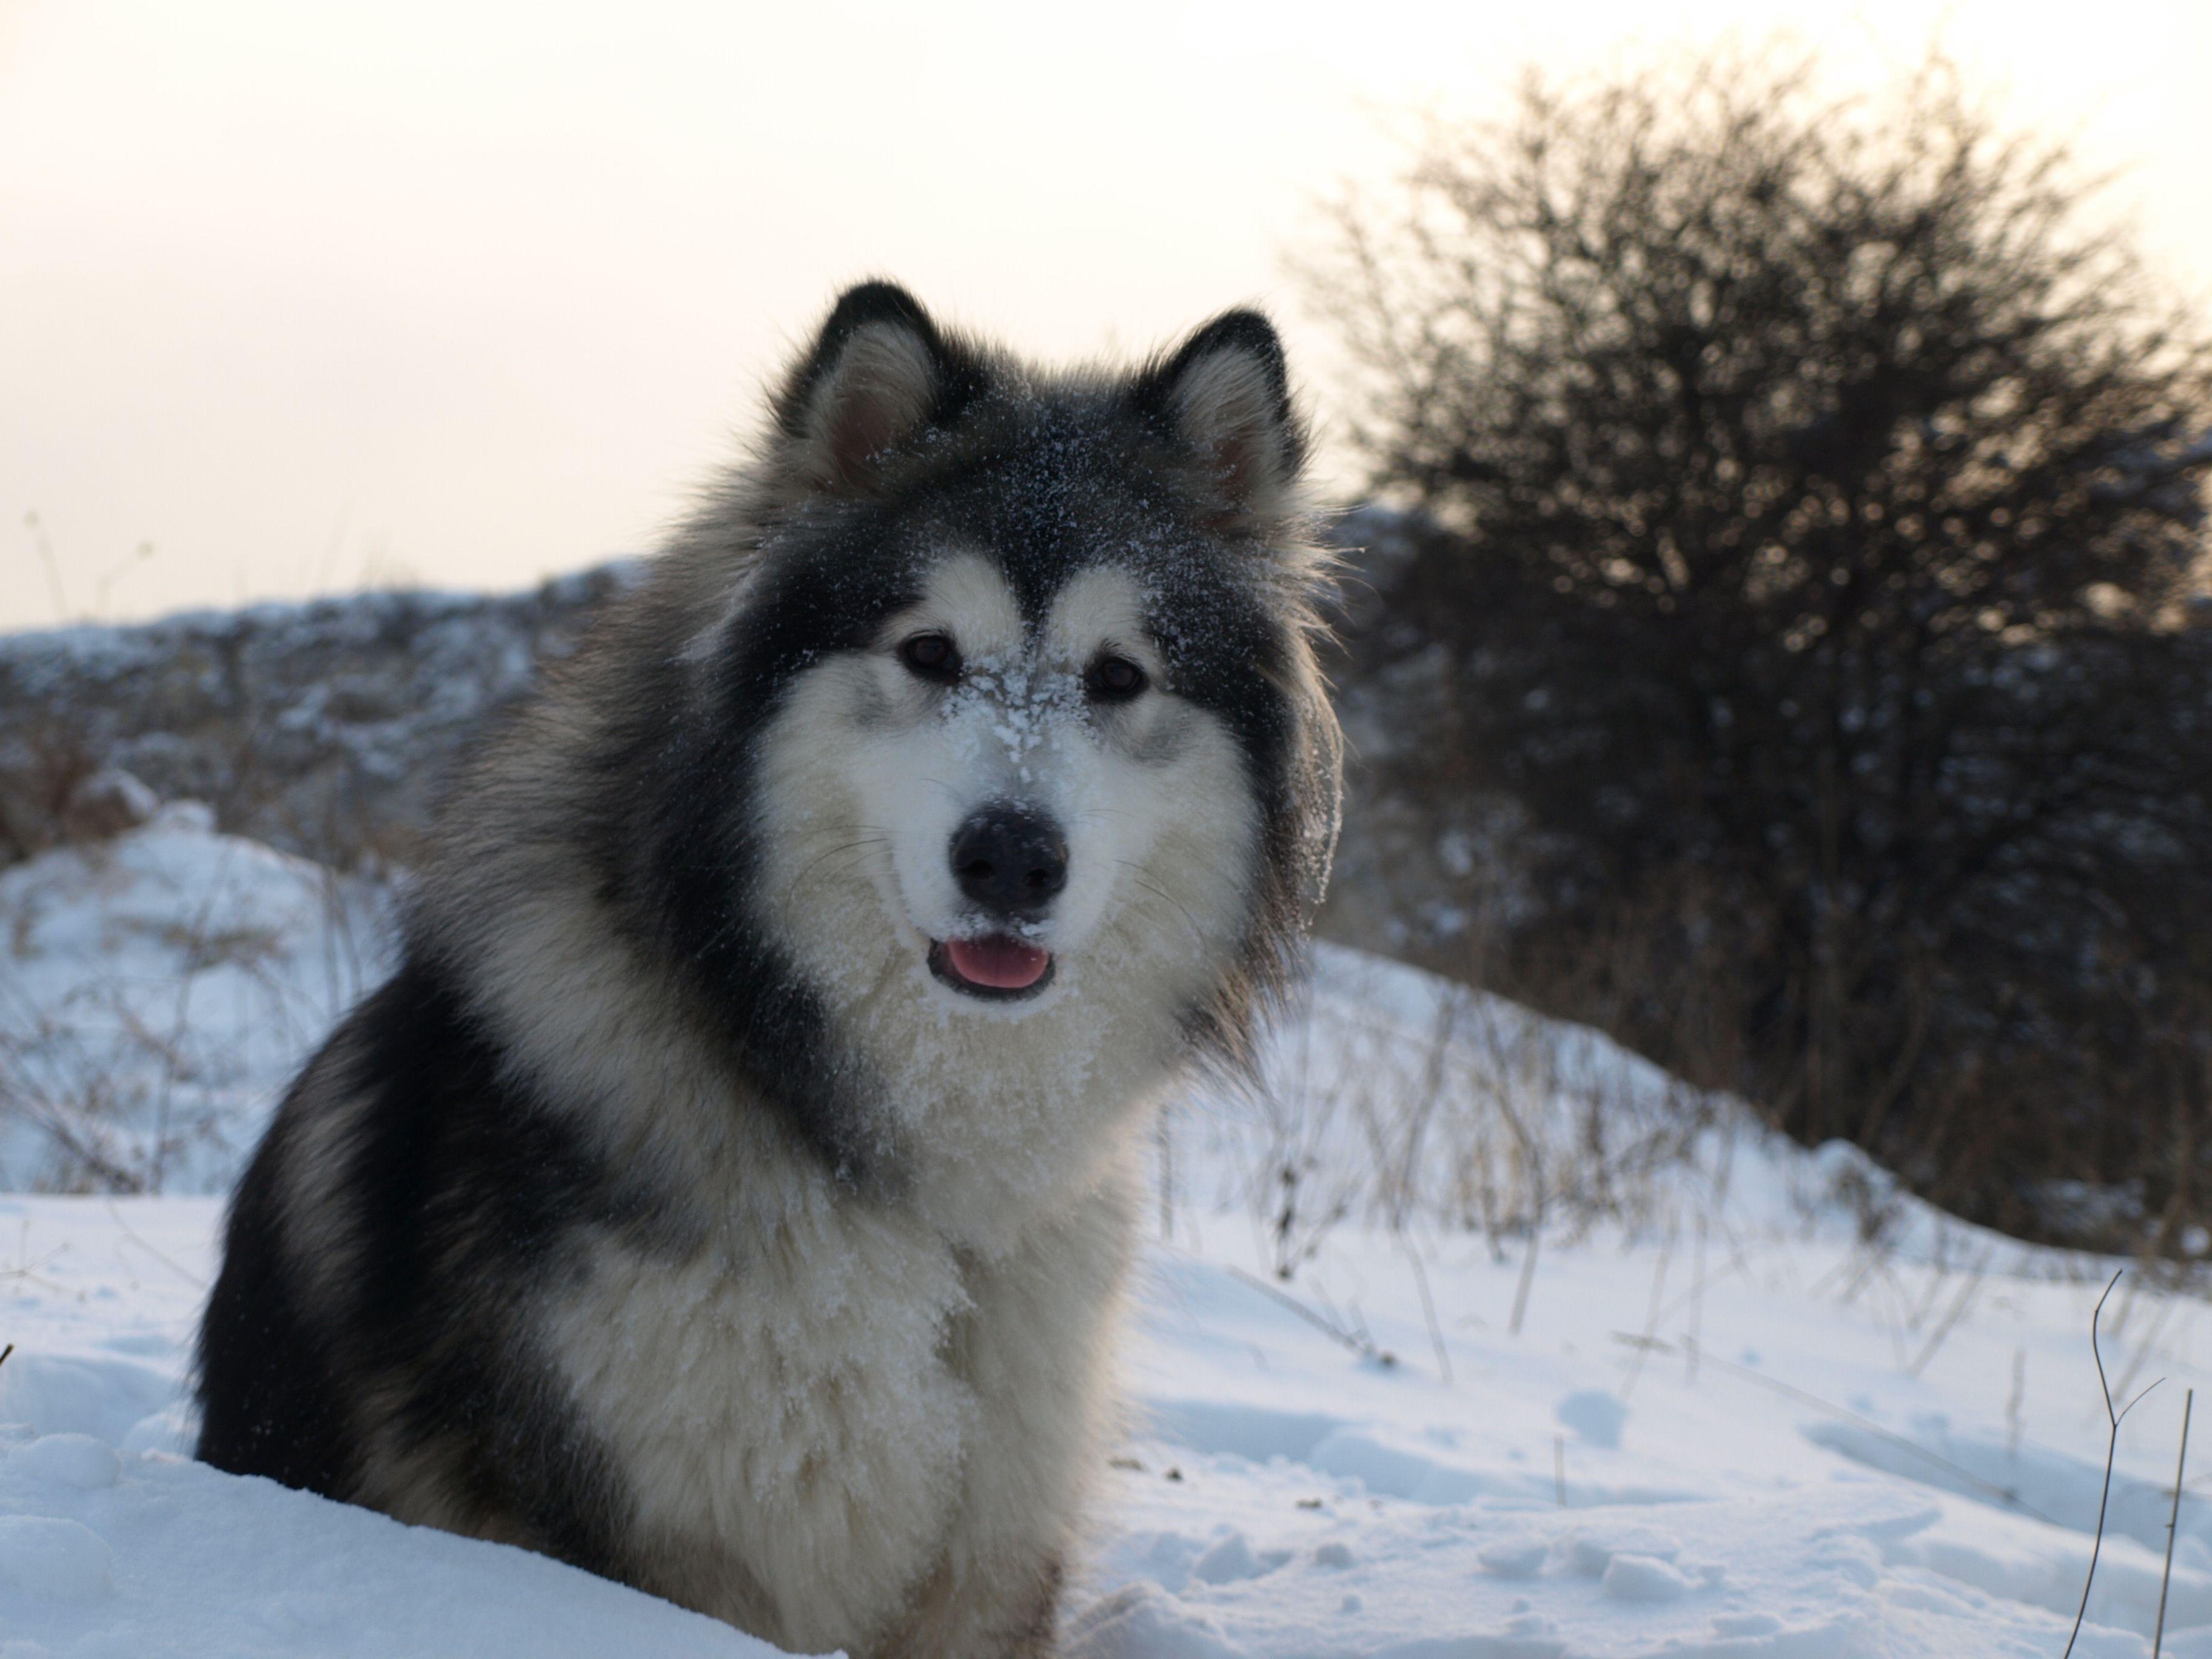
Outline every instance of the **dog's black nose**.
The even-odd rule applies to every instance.
[[[1065,837],[1049,819],[1008,805],[988,806],[972,817],[954,834],[950,858],[957,881],[968,897],[987,910],[1003,915],[1033,914],[1042,910],[1066,885],[1068,854]]]

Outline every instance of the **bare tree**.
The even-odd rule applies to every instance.
[[[1517,846],[1541,901],[1488,965],[1492,983],[1600,1024],[1662,1060],[1752,1093],[1800,1136],[1859,1140],[1942,1199],[2010,1227],[2064,1231],[2054,1178],[2119,1186],[2146,1225],[2203,1212],[2212,947],[2212,641],[2188,603],[2189,571],[2205,550],[2204,476],[2212,459],[2212,353],[2184,313],[2163,301],[2124,234],[2092,226],[2085,183],[2062,144],[2005,131],[1937,62],[1887,98],[1837,101],[1769,52],[1559,88],[1532,78],[1502,124],[1435,130],[1400,193],[1347,203],[1335,254],[1309,273],[1358,368],[1354,434],[1385,496],[1418,506],[1432,528],[1393,592],[1381,653],[1439,660],[1445,693],[1395,781],[1404,793],[1510,799],[1529,827]]]

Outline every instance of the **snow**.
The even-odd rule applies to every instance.
[[[603,1655],[619,1652],[736,1659],[774,1650],[718,1623],[521,1551],[408,1528],[369,1511],[331,1504],[258,1480],[240,1480],[171,1455],[131,1455],[107,1485],[88,1489],[44,1476],[32,1461],[52,1440],[22,1443],[0,1461],[0,1575],[12,1659],[36,1654],[222,1656]]]
[[[0,1185],[16,1188],[136,1187],[206,1194],[227,1190],[290,1072],[334,1020],[386,968],[387,895],[241,837],[216,834],[205,806],[179,801],[115,840],[57,849],[0,872]]]
[[[1174,1652],[1170,1640],[1117,1648],[1123,1630],[1178,1631],[1201,1651],[1261,1655],[1412,1651],[1578,1654],[2056,1655],[2080,1591],[2101,1471],[2102,1420],[2084,1335],[2099,1285],[2036,1268],[1991,1286],[1915,1378],[1910,1306],[1965,1277],[1890,1259],[1879,1270],[1908,1301],[1846,1292],[1852,1248],[1771,1235],[1739,1257],[1711,1260],[1702,1292],[1660,1324],[1668,1352],[1641,1348],[1661,1249],[1614,1235],[1548,1250],[1519,1336],[1504,1333],[1520,1267],[1475,1240],[1444,1248],[1425,1268],[1451,1372],[1445,1381],[1407,1258],[1384,1234],[1340,1232],[1298,1277],[1310,1305],[1352,1310],[1373,1345],[1401,1357],[1387,1367],[1336,1341],[1231,1270],[1264,1258],[1243,1218],[1212,1218],[1183,1249],[1156,1253],[1135,1370],[1151,1421],[1113,1477],[1112,1531],[1095,1582],[1123,1607],[1096,1654]],[[2178,1304],[2161,1328],[2147,1293],[2108,1354],[2131,1366],[2139,1352],[2172,1379],[2129,1423],[2121,1457],[2140,1497],[2130,1515],[2121,1492],[2081,1653],[2147,1654],[2170,1468],[2195,1305]],[[2212,1640],[2212,1516],[2187,1499],[2168,1618]],[[1972,1447],[2004,1498],[1887,1439],[1893,1434],[1949,1461]],[[2027,1357],[2017,1454],[2008,1459],[2005,1406],[2014,1352]],[[1619,1425],[1617,1446],[1562,1424],[1562,1416]],[[1680,1337],[1693,1310],[1704,1333],[1694,1355]],[[1206,1565],[1230,1560],[1257,1570],[1225,1578]]]
[[[1125,1357],[1133,1416],[1098,1491],[1095,1547],[1069,1597],[1067,1659],[2056,1659],[2080,1598],[2102,1479],[2106,1425],[2088,1345],[2090,1311],[2114,1264],[2020,1246],[1928,1211],[1844,1149],[1799,1150],[1770,1135],[1740,1103],[1695,1093],[1596,1036],[1370,957],[1325,951],[1311,1002],[1278,1034],[1259,1091],[1210,1085],[1176,1111]],[[0,878],[0,1016],[11,1103],[27,1076],[77,1113],[64,1127],[162,1194],[69,1195],[21,1190],[41,1180],[85,1180],[37,1116],[11,1110],[0,1139],[0,1656],[766,1654],[760,1644],[665,1604],[513,1548],[447,1536],[192,1463],[182,1389],[192,1326],[215,1266],[221,1189],[322,1024],[382,963],[384,900],[172,808],[105,847],[49,854]],[[2200,1303],[2129,1274],[2106,1310],[2105,1357],[2123,1397],[2160,1382],[2123,1426],[2101,1567],[2076,1656],[2123,1659],[2149,1654],[2183,1392],[2207,1378]],[[2181,1503],[2164,1652],[2212,1659],[2212,1509],[2191,1489]]]

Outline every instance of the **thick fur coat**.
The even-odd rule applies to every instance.
[[[1106,1457],[1113,1316],[1132,1255],[1141,1132],[1164,1086],[1192,1063],[1240,1063],[1265,1006],[1289,980],[1336,832],[1338,739],[1315,661],[1317,561],[1297,489],[1304,446],[1274,331],[1256,313],[1231,312],[1136,372],[1048,375],[939,327],[902,289],[872,283],[845,294],[775,398],[767,434],[538,695],[493,733],[453,788],[409,907],[402,966],[333,1035],[294,1085],[238,1190],[198,1353],[203,1458],[424,1523],[535,1548],[707,1612],[794,1650],[958,1659],[1046,1654],[1086,1486]]]

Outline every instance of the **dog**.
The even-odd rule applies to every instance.
[[[1136,1231],[1146,1129],[1164,1092],[1189,1067],[1245,1066],[1264,1015],[1295,978],[1337,833],[1340,740],[1317,659],[1327,571],[1300,485],[1307,447],[1275,329],[1256,311],[1231,310],[1139,368],[1048,374],[938,323],[902,288],[874,282],[846,291],[779,386],[754,453],[714,485],[644,574],[455,775],[406,902],[400,965],[339,1027],[292,1085],[236,1192],[196,1358],[202,1460],[438,1528],[530,1547],[701,1611],[793,1651],[963,1659],[1050,1654],[1062,1575],[1113,1429],[1110,1347]]]

